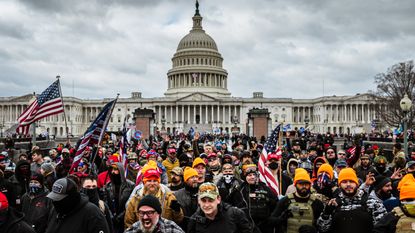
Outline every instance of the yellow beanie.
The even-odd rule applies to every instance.
[[[301,168],[297,168],[295,171],[294,184],[295,186],[298,181],[306,181],[310,183],[311,183],[311,181],[310,177],[308,173],[305,169]]]
[[[325,163],[321,165],[318,170],[317,174],[320,174],[321,172],[325,172],[329,174],[330,178],[333,179],[333,169],[331,165],[327,163]]]
[[[407,181],[407,182],[402,184],[400,190],[400,199],[401,201],[407,199],[415,199],[415,182],[411,181]]]
[[[184,175],[183,175],[185,183],[189,178],[190,178],[194,176],[198,176],[198,172],[194,169],[189,167],[186,167],[184,170]]]
[[[196,167],[197,165],[202,164],[206,166],[206,163],[203,161],[204,160],[199,157],[195,159],[192,164],[192,168]]]
[[[356,173],[353,169],[354,168],[345,168],[341,170],[338,177],[338,184],[340,185],[341,182],[347,180],[349,180],[355,182],[357,184],[359,184],[358,179]]]

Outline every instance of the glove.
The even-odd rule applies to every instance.
[[[282,219],[287,219],[291,217],[293,217],[293,215],[290,209],[285,210],[284,212],[282,212],[281,216],[282,214]]]
[[[334,211],[336,208],[336,206],[334,205],[326,205],[324,209],[324,214],[327,215],[331,215]]]
[[[172,200],[170,204],[170,208],[174,210],[175,212],[179,212],[181,207],[181,206],[178,202],[177,200]]]

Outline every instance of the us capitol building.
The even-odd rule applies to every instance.
[[[163,97],[147,98],[143,97],[140,92],[133,92],[129,98],[120,98],[115,107],[108,126],[108,131],[116,131],[121,130],[125,116],[130,116],[130,121],[135,120],[136,128],[151,135],[157,131],[176,132],[187,132],[192,127],[199,131],[238,133],[245,133],[259,137],[270,133],[272,128],[279,122],[290,124],[292,129],[303,127],[315,132],[351,133],[370,130],[371,122],[378,117],[375,112],[376,103],[371,100],[368,94],[357,94],[353,96],[325,96],[313,99],[273,98],[264,97],[262,92],[254,92],[251,98],[232,97],[227,88],[228,78],[228,72],[223,66],[223,59],[213,38],[206,33],[202,26],[202,19],[197,4],[195,13],[192,18],[193,26],[188,34],[181,39],[175,53],[172,58],[172,67],[167,73],[168,88]],[[69,133],[75,136],[81,136],[103,107],[110,99],[89,100],[72,97],[64,97],[68,129]],[[28,105],[33,96],[29,94],[24,96],[0,97],[0,125],[2,135],[11,131],[17,122],[17,118]],[[38,122],[38,129],[56,137],[66,137],[64,118],[63,113],[45,118]],[[140,114],[145,115],[146,121],[137,122]]]

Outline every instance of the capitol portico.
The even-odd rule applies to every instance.
[[[186,132],[192,127],[199,131],[245,133],[252,135],[269,134],[278,121],[290,124],[292,129],[296,127],[306,127],[310,130],[316,132],[349,133],[370,130],[371,124],[375,119],[380,122],[375,110],[379,108],[386,108],[383,104],[373,102],[368,94],[357,94],[353,96],[325,96],[313,99],[277,98],[265,97],[262,92],[254,92],[251,98],[232,97],[227,85],[228,81],[237,81],[228,78],[228,71],[223,68],[223,58],[215,41],[204,30],[202,24],[202,17],[197,6],[193,19],[193,25],[189,33],[181,39],[172,59],[172,67],[167,73],[168,88],[163,97],[147,98],[143,97],[140,92],[133,92],[130,98],[119,98],[108,125],[109,131],[116,131],[121,130],[125,116],[137,117],[138,110],[150,110],[151,116],[145,124],[151,134],[161,130],[169,132]],[[110,99],[89,100],[65,96],[64,101],[66,113],[68,131],[75,136],[82,135],[101,109]],[[33,96],[29,94],[24,96],[0,97],[0,129],[2,134],[15,125],[20,114],[28,105]],[[51,136],[66,137],[64,118],[63,113],[43,119],[38,123],[40,131],[47,131]],[[262,117],[260,122],[254,119],[259,113]],[[258,131],[258,124],[263,128]],[[137,124],[137,130],[142,126]]]

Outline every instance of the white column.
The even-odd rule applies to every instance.
[[[222,122],[225,123],[225,106],[222,106],[223,113],[222,114]]]
[[[189,124],[191,124],[190,117],[190,105],[187,105],[188,110],[187,108],[188,117],[187,120]]]
[[[176,109],[175,112],[176,110],[175,115],[175,121],[178,122],[178,105],[176,105]]]
[[[193,123],[196,124],[196,105],[194,105],[192,106],[193,110]]]
[[[220,105],[218,105],[215,107],[217,110],[217,121],[220,121]]]
[[[199,105],[199,113],[200,119],[199,120],[200,124],[203,124],[203,118],[202,109],[202,105]]]
[[[214,119],[214,113],[213,108],[214,110],[213,105],[209,105],[211,106],[211,123],[213,123]]]

